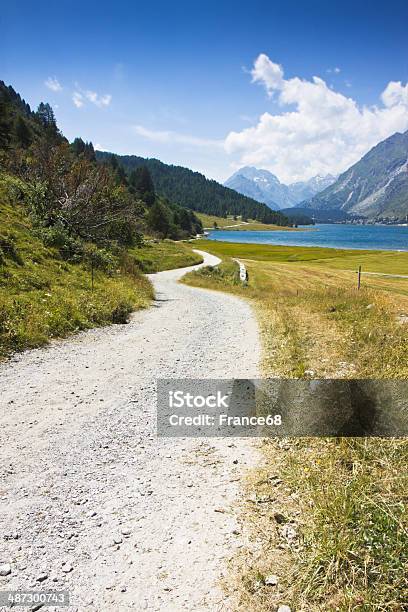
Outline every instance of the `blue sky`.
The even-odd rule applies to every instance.
[[[408,129],[408,2],[273,2],[202,2],[81,2],[73,1],[45,5],[32,2],[9,3],[2,13],[1,78],[12,84],[34,108],[42,100],[52,103],[61,129],[69,139],[79,135],[104,149],[159,158],[166,162],[188,166],[218,180],[225,180],[239,165],[250,164],[269,169],[286,182],[345,169],[378,141],[396,131]]]

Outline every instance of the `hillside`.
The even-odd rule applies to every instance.
[[[70,144],[58,128],[53,110],[49,104],[41,102],[35,112],[13,88],[0,81],[0,170],[19,177],[29,184],[42,185],[44,202],[37,202],[37,221],[46,225],[58,225],[63,227],[64,231],[76,237],[99,241],[115,240],[128,245],[138,241],[143,233],[165,238],[180,239],[195,235],[201,231],[201,223],[192,211],[188,211],[172,201],[166,201],[155,192],[155,187],[147,170],[143,170],[133,177],[133,183],[129,183],[115,156],[111,155],[103,165],[96,163],[95,153],[92,143],[77,138]]]
[[[113,155],[105,164],[96,163],[93,145],[77,137],[71,145],[59,130],[51,105],[42,102],[35,112],[12,87],[0,82],[0,359],[14,352],[46,343],[49,339],[92,327],[112,323],[125,323],[131,311],[148,306],[153,298],[152,285],[141,273],[198,263],[202,260],[188,245],[159,238],[184,239],[201,232],[203,226],[194,213],[157,195],[148,170],[144,168],[134,174],[130,183]]]
[[[307,181],[297,182],[288,185],[281,183],[277,177],[267,170],[247,166],[240,169],[231,176],[224,184],[226,186],[266,204],[274,210],[290,208],[306,199],[310,198],[332,184],[336,179],[332,175],[322,176],[315,176]]]
[[[404,133],[397,133],[381,142],[373,148],[358,162],[341,175],[335,183],[313,198],[302,204],[305,208],[332,210],[338,210],[372,219],[405,220],[408,213],[408,131]]]
[[[211,215],[223,217],[227,215],[240,215],[266,223],[271,223],[279,225],[286,225],[290,223],[286,217],[269,209],[265,204],[258,202],[220,184],[213,180],[209,180],[203,175],[184,167],[165,164],[157,159],[144,158],[131,155],[116,156],[128,175],[135,169],[143,166],[147,167],[150,172],[158,194],[189,209]],[[106,161],[112,153],[96,151],[96,156],[99,161]]]

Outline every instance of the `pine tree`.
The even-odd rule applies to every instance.
[[[171,226],[171,222],[168,209],[157,199],[153,204],[149,211],[148,218],[148,223],[152,230],[160,234],[164,239],[168,236]]]
[[[76,137],[73,142],[71,146],[74,153],[74,154],[78,156],[84,153],[85,149],[85,144],[81,137]]]
[[[5,100],[4,96],[0,93],[0,148],[4,149],[8,147],[10,139],[10,129],[8,117],[8,107]]]
[[[114,173],[116,180],[117,184],[127,185],[128,183],[126,173],[122,165],[118,163],[117,157],[112,153],[108,159],[108,162],[112,169]],[[93,145],[92,148],[93,150]]]
[[[32,134],[23,118],[19,115],[16,120],[14,129],[16,141],[18,145],[24,148],[29,147],[32,141]]]
[[[42,125],[50,131],[55,133],[57,130],[57,126],[55,116],[52,107],[47,103],[41,102],[38,107],[37,112],[37,117]]]
[[[90,161],[96,161],[96,157],[94,148],[92,142],[86,143],[85,144],[84,155],[86,159],[88,159]]]
[[[129,183],[133,192],[138,194],[148,205],[152,205],[155,200],[155,193],[153,181],[150,172],[146,166],[140,166],[132,171],[129,179]]]

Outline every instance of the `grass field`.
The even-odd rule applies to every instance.
[[[191,247],[197,244],[191,245],[190,243],[176,242],[169,240],[157,241],[147,241],[139,248],[130,249],[130,253],[143,272],[149,273],[190,266],[202,262],[202,257],[193,251]]]
[[[236,221],[232,217],[226,218],[218,217],[201,213],[195,213],[201,220],[205,229],[214,229],[214,223],[216,223],[219,229],[235,231],[278,231],[276,230],[285,231],[299,231],[294,228],[286,227],[270,224],[264,224],[253,220],[249,220],[244,223],[239,216]]]
[[[255,552],[244,550],[235,559],[225,588],[239,598],[239,609],[261,612],[275,610],[283,602],[296,611],[404,611],[408,593],[404,569],[408,558],[407,483],[408,444],[405,440],[304,438],[306,439],[266,440],[262,446],[265,462],[263,467],[254,471],[249,481],[243,517],[250,539],[256,542]],[[400,253],[272,246],[200,241],[198,247],[222,257],[223,263],[217,268],[205,268],[187,275],[185,283],[235,293],[250,299],[257,313],[264,347],[262,367],[265,375],[302,378],[408,378],[408,325],[403,315],[408,315],[408,279],[363,275],[361,291],[356,290],[358,264],[366,271],[408,274],[408,253]],[[238,279],[238,267],[230,258],[239,258],[248,267],[249,285],[245,288]],[[283,536],[283,527],[275,519],[277,513],[285,517],[284,522],[295,535],[291,540]],[[273,588],[265,583],[269,574],[279,575],[278,587]]]

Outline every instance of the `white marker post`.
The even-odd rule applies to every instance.
[[[240,270],[240,279],[243,284],[247,284],[247,271],[245,266],[243,263],[236,259],[233,260],[239,264]]]

